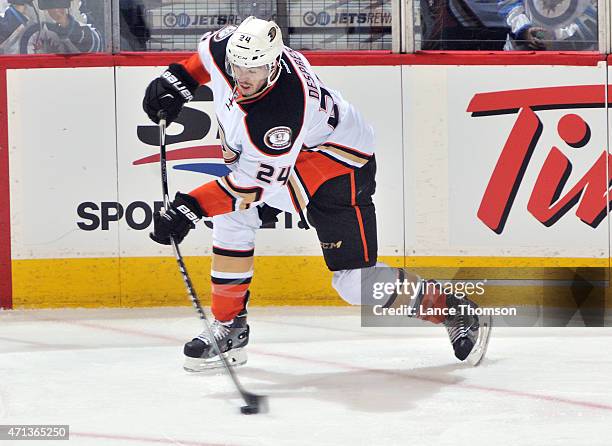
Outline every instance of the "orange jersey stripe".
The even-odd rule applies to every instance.
[[[352,172],[353,170],[317,152],[311,151],[303,151],[299,153],[295,166],[295,169],[311,197],[324,182],[332,178]]]
[[[183,65],[190,75],[201,85],[205,84],[211,80],[210,74],[206,70],[203,65],[200,59],[199,54],[196,53],[190,57],[179,62],[179,64]]]

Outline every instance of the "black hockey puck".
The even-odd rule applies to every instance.
[[[261,395],[257,395],[246,392],[243,392],[243,397],[245,401],[246,405],[241,406],[240,410],[242,414],[250,415],[251,414],[268,413],[268,402],[267,397]]]
[[[247,414],[247,415],[251,414],[255,414],[259,413],[259,407],[256,405],[248,405],[240,407],[240,410],[242,414]]]

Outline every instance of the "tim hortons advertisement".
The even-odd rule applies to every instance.
[[[452,248],[464,248],[489,255],[532,255],[558,257],[608,257],[608,190],[611,161],[607,150],[606,67],[602,64],[596,67],[447,67],[448,114],[448,153],[449,241]]]

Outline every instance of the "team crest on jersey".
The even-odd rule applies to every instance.
[[[286,149],[290,147],[292,143],[292,131],[289,127],[283,126],[279,126],[271,129],[267,131],[263,138],[265,145],[271,149],[275,150],[279,150]]]
[[[238,28],[234,25],[228,25],[218,31],[214,36],[213,39],[215,42],[219,42],[223,40],[229,36],[234,33],[234,31]]]

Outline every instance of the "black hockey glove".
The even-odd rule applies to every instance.
[[[189,231],[195,228],[195,223],[199,221],[203,215],[202,209],[196,199],[190,195],[177,192],[174,200],[169,207],[164,213],[155,213],[153,218],[154,224],[154,230],[150,234],[150,238],[156,242],[165,245],[171,245],[170,236],[172,236],[177,244],[181,243]]]
[[[145,112],[152,121],[158,124],[159,120],[158,114],[160,110],[165,110],[167,114],[166,120],[168,125],[177,118],[184,104],[192,99],[195,92],[199,85],[197,81],[192,77],[182,65],[178,64],[171,64],[167,70],[159,77],[153,80],[147,87],[143,101],[143,108]]]

